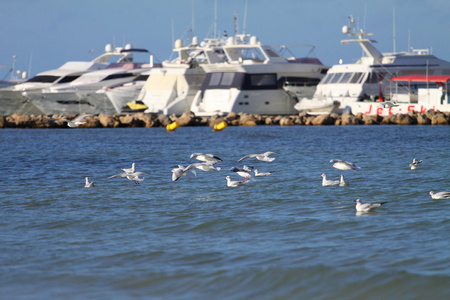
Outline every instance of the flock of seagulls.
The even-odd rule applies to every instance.
[[[183,176],[190,178],[197,176],[196,169],[207,172],[212,171],[219,171],[222,169],[215,165],[223,160],[217,156],[212,154],[192,153],[189,158],[201,161],[189,164],[185,167],[182,165],[178,165],[171,170],[172,174],[172,181],[177,181]],[[227,183],[227,187],[239,187],[244,185],[256,177],[270,176],[275,171],[260,172],[255,168],[244,164],[243,167],[232,166],[230,171],[244,178],[243,180],[232,180],[230,175],[225,177]],[[145,179],[140,176],[148,173],[136,171],[136,164],[133,162],[131,168],[120,168],[124,172],[108,177],[108,179],[117,178],[125,178],[138,184]],[[355,207],[357,213],[365,213],[370,212],[388,202],[361,203],[361,199],[355,199],[356,204]],[[360,170],[360,167],[351,162],[337,159],[332,159],[329,163],[333,163],[332,167],[341,170]],[[271,162],[276,158],[269,155],[280,154],[280,153],[269,151],[261,154],[248,154],[236,161],[240,162],[245,159],[255,158],[260,161]],[[321,174],[322,180],[322,186],[348,186],[348,181],[345,180],[342,173],[339,180],[328,179],[326,173]],[[450,199],[450,192],[445,191],[441,192],[430,191],[428,194],[434,199]],[[416,170],[419,164],[424,161],[415,159],[408,165],[412,170]],[[94,183],[89,181],[89,177],[85,177],[85,188],[89,188],[94,187]]]

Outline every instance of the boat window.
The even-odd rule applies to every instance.
[[[52,83],[56,81],[56,80],[60,78],[59,76],[42,75],[38,75],[28,80],[27,82],[33,82],[48,83]]]
[[[140,75],[134,80],[137,81],[146,81],[148,79],[149,75]]]
[[[250,83],[251,89],[277,89],[277,81],[276,74],[251,74],[249,75],[250,79]]]
[[[221,77],[222,77],[222,73],[212,73],[210,78],[209,85],[211,86],[215,86],[219,85]]]
[[[344,73],[336,73],[334,77],[331,79],[329,83],[331,84],[336,83],[338,83],[343,74]]]
[[[108,76],[102,80],[101,81],[111,80],[115,79],[119,79],[124,78],[131,77],[135,76],[135,74],[129,73],[120,73],[118,74],[112,74]]]
[[[370,73],[370,80],[369,78],[368,83],[378,84],[378,82],[383,80],[384,74],[382,73],[381,73],[374,72]]]
[[[344,73],[339,82],[340,83],[347,83],[352,75],[354,74],[352,73],[347,72],[345,73]]]
[[[63,77],[59,82],[58,80],[58,84],[64,83],[68,83],[71,82],[76,79],[80,77],[80,75],[76,75],[70,76],[71,75]]]
[[[286,86],[315,86],[319,83],[320,79],[316,78],[300,77],[282,77],[278,80],[279,84],[279,87]]]
[[[323,84],[327,84],[330,83],[330,82],[336,73],[328,73],[324,79],[323,80]]]
[[[351,77],[349,84],[350,83],[358,83],[360,81],[361,77],[364,74],[360,72],[356,72],[358,73],[353,73],[352,79]]]
[[[234,74],[236,73],[223,73],[222,79],[220,83],[221,86],[231,86],[234,78]]]

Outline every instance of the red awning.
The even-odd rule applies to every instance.
[[[450,79],[450,75],[419,75],[412,74],[410,75],[405,75],[391,78],[391,81],[405,81],[412,82],[410,81],[427,82],[448,82]]]

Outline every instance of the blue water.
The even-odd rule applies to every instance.
[[[0,293],[2,299],[448,299],[450,292],[450,200],[433,200],[427,193],[431,190],[437,191],[450,190],[450,126],[386,126],[274,127],[259,126],[255,127],[229,127],[218,133],[206,127],[181,127],[172,133],[161,128],[103,129],[0,129]],[[195,161],[189,157],[192,152],[212,153],[223,159],[220,172],[205,172],[198,170],[195,179],[184,176],[176,182],[171,181],[171,168],[179,164],[186,165]],[[261,171],[275,171],[271,176],[256,179],[239,188],[227,188],[225,177],[229,174],[234,181],[241,178],[228,170],[243,163],[257,167]],[[130,166],[136,162],[136,170],[148,173],[142,183],[138,185],[124,178],[107,178]],[[374,213],[357,215],[354,206],[356,197],[365,202],[388,201]],[[251,153],[270,151],[280,152],[271,163],[248,159],[236,164],[237,159]],[[358,171],[342,171],[332,168],[329,160],[335,158],[350,160],[362,168]],[[334,180],[343,173],[350,186],[321,187],[322,173]],[[415,158],[424,160],[417,170],[410,170],[408,165]],[[95,188],[84,189],[85,175],[95,182]]]

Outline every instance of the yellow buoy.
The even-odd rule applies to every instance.
[[[227,127],[227,123],[224,121],[223,121],[219,123],[214,125],[213,131],[220,131],[226,128]]]
[[[179,123],[176,121],[172,123],[171,123],[166,126],[166,130],[169,131],[174,131],[175,129],[179,127]]]

